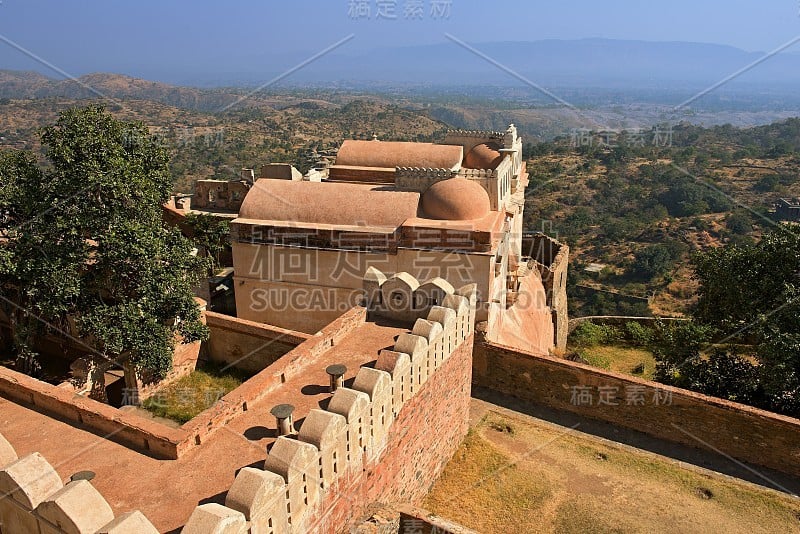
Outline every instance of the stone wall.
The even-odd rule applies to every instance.
[[[743,461],[800,476],[800,420],[689,391],[598,369],[590,366],[555,358],[535,355],[480,340],[475,342],[473,380],[475,384],[555,409],[567,411],[639,431],[655,437],[699,448],[720,452]]]
[[[569,247],[562,243],[544,234],[524,234],[522,241],[522,254],[533,259],[532,267],[537,268],[540,272],[547,296],[547,305],[552,309],[554,328],[554,343],[557,348],[562,350],[566,349],[569,326],[567,299],[567,275],[569,260]]]
[[[234,211],[238,211],[245,197],[252,184],[242,181],[208,180],[197,180],[195,183],[195,191],[191,201],[191,208],[213,208]]]
[[[471,358],[476,297],[474,286],[442,295],[442,306],[432,306],[425,318],[417,319],[411,332],[400,334],[392,350],[382,350],[374,367],[361,367],[351,388],[341,387],[334,393],[326,410],[314,409],[308,414],[296,436],[280,436],[267,453],[264,469],[245,467],[240,471],[225,498],[225,505],[203,504],[196,508],[183,530],[187,534],[221,532],[227,527],[232,532],[273,533],[340,532],[373,501],[419,502],[429,489],[467,432],[470,396]]]
[[[187,438],[183,432],[131,414],[127,414],[111,406],[77,394],[69,390],[57,387],[0,366],[0,396],[21,404],[31,406],[37,410],[60,418],[103,436],[114,436],[108,438],[136,449],[148,452],[157,458],[172,459],[177,458],[179,453],[179,444]]]
[[[312,337],[307,334],[211,312],[205,312],[206,321],[211,333],[210,338],[203,346],[203,357],[217,364],[234,367],[250,373],[257,373],[274,363],[277,359]]]
[[[70,481],[64,484],[54,468],[38,452],[18,459],[12,446],[0,434],[0,534],[73,534],[78,533],[119,534],[127,533],[146,534],[157,534],[157,530],[140,511],[131,511],[115,517],[110,505],[88,480]]]

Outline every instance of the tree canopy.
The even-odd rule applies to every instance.
[[[750,403],[769,409],[794,415],[800,414],[800,237],[786,228],[767,233],[758,243],[731,244],[698,255],[694,260],[696,275],[700,283],[699,298],[694,314],[695,322],[662,330],[659,354],[660,364],[659,379],[710,394]],[[736,352],[740,349],[746,350],[744,356]],[[714,339],[716,343],[703,343]]]
[[[16,352],[31,372],[36,369],[34,348],[37,337],[47,331],[74,332],[98,355],[113,361],[126,357],[139,369],[158,379],[170,371],[176,339],[188,343],[208,336],[192,291],[206,267],[205,260],[194,255],[194,245],[176,230],[163,225],[160,206],[169,198],[172,186],[166,150],[155,141],[144,124],[117,120],[100,106],[65,110],[55,124],[42,130],[41,139],[47,161],[40,165],[31,153],[16,151],[0,154],[0,293],[3,308],[10,317]]]

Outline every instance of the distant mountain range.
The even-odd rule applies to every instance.
[[[81,99],[103,97],[113,100],[147,100],[180,108],[204,111],[214,111],[234,102],[240,95],[220,90],[200,89],[189,87],[183,87],[116,74],[96,73],[82,76],[74,80],[58,80],[47,77],[37,72],[0,70],[0,98],[28,99],[37,98],[41,99],[50,98]]]
[[[688,42],[656,42],[592,38],[579,40],[546,40],[527,42],[469,42],[473,47],[490,59],[483,58],[453,41],[433,45],[375,48],[367,52],[347,44],[285,77],[284,84],[399,84],[461,86],[517,85],[521,82],[502,70],[501,65],[541,85],[567,87],[593,87],[629,89],[702,87],[715,83],[764,58],[766,53],[745,51],[731,46]],[[241,55],[220,60],[209,59],[203,66],[169,65],[166,59],[155,57],[126,74],[173,84],[207,87],[254,86],[276,77],[306,60],[311,54],[275,50],[262,55],[244,49]],[[743,87],[749,90],[800,87],[800,54],[793,51],[800,48],[797,44],[755,66],[732,81],[727,87]],[[171,97],[178,100],[194,98],[173,88]],[[52,88],[44,82],[41,91],[70,91],[74,89]],[[145,91],[148,87],[136,86],[117,90]],[[3,87],[12,88],[11,80],[4,79]],[[6,64],[0,52],[0,61],[7,65],[15,64],[10,58]],[[84,72],[95,70],[87,63]],[[40,72],[52,75],[43,66]]]
[[[731,46],[682,42],[655,42],[599,39],[547,40],[531,42],[468,43],[486,58],[456,42],[426,46],[377,49],[365,54],[348,56],[343,53],[325,58],[301,74],[311,76],[313,71],[355,79],[381,81],[431,80],[440,83],[470,83],[481,86],[487,82],[520,83],[501,68],[506,67],[540,84],[567,86],[635,87],[639,88],[712,84],[763,58],[767,53],[745,51]],[[774,55],[736,78],[736,82],[771,86],[800,83],[800,55],[789,50]]]
[[[456,124],[476,122],[461,117],[470,104],[458,99],[460,93],[512,103],[512,107],[525,108],[558,103],[542,91],[525,85],[524,77],[532,85],[545,88],[578,106],[594,109],[641,104],[664,106],[663,112],[721,81],[732,78],[692,107],[717,112],[797,113],[800,108],[800,55],[789,49],[771,57],[726,46],[700,43],[628,41],[601,39],[587,39],[571,41],[499,42],[472,44],[473,50],[454,42],[427,46],[383,48],[365,52],[348,51],[346,46],[313,62],[282,79],[278,85],[335,87],[348,91],[364,89],[391,95],[422,89],[434,104],[430,115]],[[122,74],[92,73],[70,81],[50,76],[50,72],[0,70],[0,98],[53,98],[80,99],[101,96],[122,100],[146,100],[180,108],[214,113],[241,99],[266,80],[273,79],[306,59],[297,55],[240,57],[223,66],[208,65],[205,72],[176,69],[169,75],[156,76],[166,68],[154,57],[150,77],[147,71],[131,72],[140,78]],[[282,104],[259,92],[255,97],[246,99],[249,106],[270,107]],[[766,120],[725,116],[734,123]]]

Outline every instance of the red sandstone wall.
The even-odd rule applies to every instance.
[[[247,372],[258,373],[294,348],[313,336],[306,334],[211,312],[205,312],[206,322],[211,331],[210,339],[204,345],[206,357],[211,361],[224,365],[229,365]]]
[[[171,428],[156,422],[123,412],[111,406],[54,386],[0,366],[0,396],[22,404],[32,405],[37,409],[81,426],[100,435],[114,435],[112,439],[135,449],[146,451],[159,458],[175,460],[187,451],[206,440],[213,433],[253,403],[282,384],[286,377],[301,372],[308,363],[317,359],[336,343],[365,321],[366,309],[357,307],[350,310],[317,334],[309,338],[293,350],[225,396],[208,409],[178,429]],[[179,354],[179,360],[196,358],[196,350],[187,345]]]
[[[385,450],[378,460],[367,463],[357,477],[340,478],[331,490],[326,492],[322,503],[317,509],[326,512],[311,521],[309,531],[334,533],[361,515],[369,504],[376,502],[418,504],[427,493],[460,444],[468,430],[472,367],[472,334],[454,352],[414,396],[406,403],[390,429]]]
[[[560,410],[564,410],[643,432],[653,436],[699,448],[714,449],[738,459],[795,475],[800,475],[800,420],[700,394],[602,370],[570,361],[535,355],[483,341],[475,343],[474,360],[474,384]],[[580,387],[587,387],[592,399],[591,405],[572,396],[581,392]],[[600,402],[601,392],[601,387],[606,401],[613,401],[615,405]]]
[[[53,386],[0,366],[0,396],[21,404],[32,406],[37,410],[57,416],[100,435],[140,450],[147,451],[158,458],[173,459],[178,457],[180,442],[186,439],[186,433],[137,416],[125,413],[109,405],[78,395],[71,391]]]

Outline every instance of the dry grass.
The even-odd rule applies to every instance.
[[[433,488],[423,505],[432,512],[482,532],[526,533],[575,532],[695,532],[699,533],[740,532],[750,534],[760,532],[800,532],[800,501],[721,477],[709,476],[682,468],[667,461],[602,443],[578,434],[566,434],[548,425],[508,418],[495,413],[491,413],[472,430]]]
[[[224,395],[235,389],[249,377],[233,368],[223,372],[213,366],[203,369],[199,369],[169,385],[162,388],[144,402],[141,406],[156,416],[167,418],[182,424],[190,420],[211,406]]]
[[[583,347],[578,350],[580,356],[592,365],[608,370],[651,380],[655,370],[656,361],[652,353],[645,349],[620,346],[593,345],[595,346]]]

